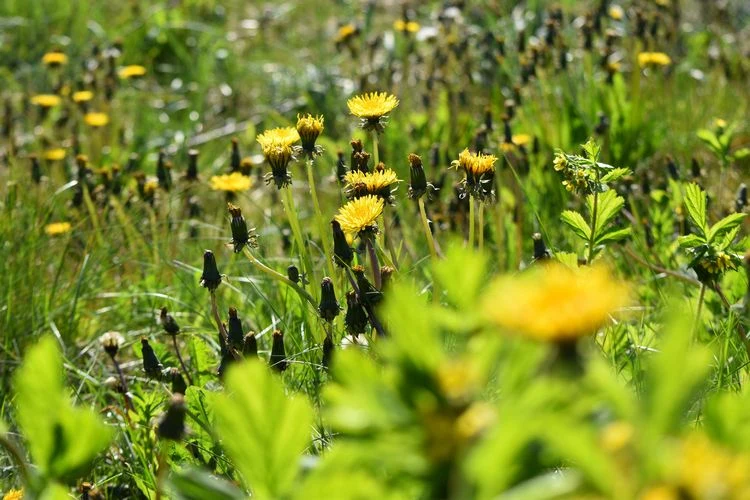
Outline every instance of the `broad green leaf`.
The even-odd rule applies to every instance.
[[[300,469],[300,459],[310,440],[313,421],[313,412],[307,400],[301,396],[286,395],[282,380],[270,371],[268,367],[260,363],[244,362],[230,367],[226,376],[225,393],[217,395],[214,404],[216,427],[224,448],[243,477],[247,486],[258,499],[282,498],[290,489]]]
[[[625,228],[612,230],[598,236],[594,244],[599,245],[621,240],[626,238],[630,236],[632,232],[632,227],[627,227]]]
[[[571,210],[567,210],[561,213],[561,220],[571,228],[577,236],[585,240],[589,240],[591,235],[591,230],[588,224],[580,213]]]
[[[247,497],[236,487],[225,480],[216,477],[201,469],[194,467],[188,467],[188,468],[172,473],[169,478],[169,488],[172,494],[171,498],[182,500],[202,500],[206,499],[217,500],[241,500]]]
[[[18,420],[34,462],[42,473],[51,479],[72,480],[86,472],[94,459],[106,448],[111,438],[111,431],[90,408],[75,408],[66,393],[63,377],[63,362],[55,339],[47,335],[28,351],[22,365],[15,374],[16,406]]]
[[[706,240],[701,236],[694,234],[689,234],[678,238],[678,243],[681,248],[693,248],[705,244]]]
[[[713,150],[716,152],[722,152],[722,147],[716,135],[712,131],[705,129],[701,129],[697,132],[697,136],[709,146]]]
[[[724,234],[722,238],[722,241],[715,245],[718,251],[722,251],[727,250],[732,244],[735,239],[739,233],[741,228],[740,226],[737,226],[732,229]]]
[[[436,277],[450,302],[463,310],[471,308],[476,302],[480,288],[487,278],[486,267],[487,259],[486,255],[464,247],[456,241],[450,242],[445,253],[445,258],[433,264],[433,273]]]
[[[614,169],[601,177],[600,181],[603,183],[608,183],[613,182],[620,179],[625,176],[630,174],[631,170],[628,168],[617,168],[611,167]]]
[[[750,156],[750,148],[742,148],[736,151],[731,155],[733,156],[734,160],[738,160],[743,159],[749,156]]]
[[[742,223],[746,215],[743,213],[735,213],[727,216],[720,220],[711,227],[708,234],[708,242],[713,243],[716,239],[721,237],[725,234],[737,227]]]
[[[699,230],[704,237],[707,237],[708,230],[707,225],[707,211],[706,207],[707,203],[705,192],[695,183],[686,186],[684,204],[690,218],[694,224]]]
[[[608,190],[599,194],[596,203],[596,232],[595,236],[598,238],[606,228],[607,224],[616,216],[624,205],[624,199],[613,190]],[[588,210],[591,214],[594,209],[594,195],[589,195],[586,200]]]
[[[577,254],[570,252],[557,252],[554,254],[554,258],[563,264],[567,266],[572,269],[578,268],[578,258]]]

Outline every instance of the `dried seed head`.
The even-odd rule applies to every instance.
[[[286,358],[283,336],[283,332],[279,330],[273,331],[272,349],[270,359],[270,363],[271,367],[278,371],[285,371],[288,366],[288,362]]]
[[[340,307],[335,295],[335,292],[333,282],[330,277],[324,277],[321,282],[321,297],[318,310],[321,318],[328,322],[332,322],[334,318],[340,314]]]
[[[221,282],[221,275],[219,272],[213,252],[209,250],[205,250],[204,255],[203,271],[201,276],[200,285],[213,292],[217,289]]]
[[[182,439],[186,431],[185,427],[186,405],[182,394],[173,394],[166,411],[159,419],[157,427],[157,434],[160,439],[179,441]]]
[[[124,341],[122,335],[118,332],[114,331],[110,331],[103,334],[99,339],[99,341],[103,349],[110,357],[114,359],[118,352],[120,347]]]

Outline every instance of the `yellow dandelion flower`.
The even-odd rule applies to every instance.
[[[238,172],[235,172],[230,174],[213,176],[210,180],[211,188],[218,191],[233,192],[233,193],[246,191],[252,187],[253,183],[253,179]]]
[[[159,187],[159,183],[158,178],[153,177],[149,177],[143,184],[143,193],[148,197],[152,197]]]
[[[750,498],[750,455],[734,453],[730,449],[725,449],[712,442],[709,438],[701,434],[693,434],[684,440],[680,447],[678,460],[679,478],[681,489],[687,493],[690,498]]]
[[[415,33],[420,30],[420,24],[414,21],[396,20],[393,25],[394,29],[401,32]]]
[[[3,500],[22,500],[24,497],[24,490],[22,489],[11,489],[3,496]]]
[[[382,197],[385,201],[389,201],[391,197],[391,187],[400,181],[395,171],[389,168],[380,170],[376,170],[372,172],[350,171],[345,175],[344,180],[346,184],[345,188],[349,197],[356,198],[370,194]]]
[[[279,147],[292,146],[300,139],[300,135],[295,127],[279,127],[271,129],[265,131],[258,136],[256,140],[260,145],[265,155],[266,150],[275,147]]]
[[[670,0],[655,0],[656,5],[660,6],[661,7],[667,7],[671,4]]]
[[[713,122],[714,127],[718,129],[725,129],[728,125],[727,121],[723,119],[719,118],[715,118]]]
[[[59,51],[53,51],[44,54],[42,60],[43,64],[52,67],[60,66],[68,63],[67,55]]]
[[[298,115],[297,119],[296,130],[301,140],[302,148],[305,153],[312,155],[317,154],[320,148],[316,148],[316,141],[324,129],[324,117],[320,115],[318,117],[309,114],[302,116]]]
[[[623,19],[624,17],[624,11],[622,7],[618,5],[611,5],[608,10],[608,13],[609,17],[613,19],[618,21]]]
[[[377,231],[376,219],[382,214],[384,207],[384,202],[382,198],[372,195],[367,195],[351,201],[339,209],[338,214],[334,217],[345,233],[354,235],[364,232],[372,232]]]
[[[639,498],[639,500],[680,500],[681,496],[680,492],[672,486],[664,485],[658,485],[660,486],[649,487]]]
[[[124,67],[119,70],[118,75],[120,78],[125,80],[128,79],[141,77],[145,75],[147,71],[145,67],[141,65],[129,65]]]
[[[639,66],[641,67],[652,66],[669,66],[672,62],[671,58],[666,54],[662,52],[640,52],[637,57]]]
[[[633,440],[635,434],[635,430],[632,424],[624,421],[617,421],[609,424],[602,430],[601,439],[602,447],[606,450],[613,453],[621,450],[628,446]]]
[[[50,161],[58,161],[64,159],[66,155],[65,149],[61,148],[50,148],[52,149],[45,150],[43,154],[43,159]]]
[[[614,278],[605,266],[598,265],[573,270],[559,263],[536,268],[515,276],[498,278],[490,287],[483,301],[483,312],[488,321],[509,331],[536,340],[554,342],[567,342],[593,333],[607,322],[613,312],[624,305],[628,299],[628,287]]]
[[[352,37],[357,34],[358,30],[354,24],[349,23],[343,25],[338,29],[336,38],[335,39],[335,43],[339,44],[344,42],[348,40]]]
[[[61,100],[60,96],[53,94],[40,94],[32,97],[29,101],[33,104],[44,108],[48,108],[56,106],[60,104]]]
[[[383,117],[386,116],[398,106],[399,100],[394,96],[385,92],[372,92],[350,98],[346,103],[351,113],[355,116],[369,121],[378,120]]]
[[[74,102],[79,103],[87,102],[92,100],[94,96],[93,92],[89,90],[84,90],[82,91],[77,91],[72,94],[72,98]]]
[[[88,125],[94,127],[101,127],[106,126],[109,122],[109,117],[106,113],[100,112],[92,112],[84,114],[84,122]]]
[[[531,141],[531,136],[527,134],[514,134],[511,138],[511,142],[507,142],[503,141],[500,145],[501,151],[505,152],[509,152],[514,151],[516,147],[527,146]]]
[[[455,166],[462,168],[469,174],[475,176],[479,176],[487,172],[494,171],[497,159],[494,155],[488,154],[476,153],[470,152],[467,147],[459,155],[458,162],[455,163]]]
[[[69,222],[55,222],[49,224],[45,226],[44,230],[46,234],[50,236],[54,236],[64,234],[70,231],[72,226]]]

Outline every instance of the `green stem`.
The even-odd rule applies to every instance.
[[[297,247],[300,254],[300,263],[310,282],[314,283],[315,281],[312,264],[309,258],[302,234],[293,197],[290,186],[284,188],[284,194],[282,201],[293,235]]]
[[[331,245],[328,238],[329,234],[326,228],[320,206],[315,183],[313,168],[313,159],[309,159],[306,163],[307,175],[316,216],[319,231],[327,264],[329,277],[333,280],[335,279],[335,271],[332,258]]]
[[[29,466],[25,460],[22,452],[15,443],[8,438],[7,433],[0,433],[0,447],[5,449],[10,457],[15,461],[21,476],[23,484],[29,486],[33,478]]]
[[[367,248],[371,263],[373,274],[374,284],[379,290],[382,289],[382,278],[381,271],[376,251],[373,237],[367,237],[365,243]]]
[[[438,258],[433,237],[432,232],[429,225],[429,221],[427,217],[426,212],[425,206],[423,198],[418,198],[418,203],[423,227],[428,244],[429,250],[433,260],[437,260]]]
[[[171,335],[176,354],[181,367],[187,378],[189,385],[194,385],[192,378],[188,370],[180,352],[177,341],[176,335]]]
[[[480,251],[484,250],[483,249],[484,241],[484,204],[480,202],[478,210],[478,225],[477,229],[478,233],[478,246]]]
[[[588,265],[591,265],[594,255],[594,245],[596,233],[597,214],[598,208],[598,192],[595,191],[593,195],[594,197],[593,207],[591,219],[591,226],[590,224],[591,231],[589,239],[588,251],[587,262]]]
[[[378,132],[374,129],[371,134],[372,135],[373,149],[373,167],[377,166],[379,162],[379,153]]]
[[[705,283],[701,283],[701,287],[699,295],[698,302],[694,324],[693,336],[695,337],[699,330],[702,308],[704,302],[706,287]]]
[[[470,203],[469,210],[469,231],[468,242],[469,248],[473,249],[474,245],[474,200],[473,195],[469,195],[469,202]]]
[[[298,284],[293,282],[286,276],[268,267],[262,263],[245,247],[244,253],[254,267],[268,276],[272,279],[280,282],[294,289],[298,293],[300,297],[307,301],[313,308],[317,310],[317,305],[314,298],[303,288]]]

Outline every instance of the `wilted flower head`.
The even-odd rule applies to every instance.
[[[114,358],[118,352],[120,347],[124,341],[122,336],[119,332],[111,331],[107,332],[100,336],[99,341],[103,349],[110,357]]]
[[[399,105],[399,100],[394,96],[385,92],[372,92],[350,98],[347,102],[347,106],[352,114],[361,119],[361,127],[367,130],[374,130],[378,132],[383,132],[388,114]]]
[[[397,184],[399,180],[395,171],[389,168],[384,168],[383,163],[379,164],[382,168],[376,169],[372,172],[364,172],[357,170],[352,170],[345,175],[344,180],[346,184],[345,188],[347,195],[350,199],[354,199],[369,195],[374,195],[382,198],[384,202],[393,202],[392,191],[393,186]]]
[[[162,307],[160,311],[160,321],[165,332],[170,335],[175,335],[179,334],[181,330],[179,325],[171,314],[169,314],[167,307]]]
[[[209,250],[205,250],[204,255],[203,271],[201,277],[200,284],[213,293],[221,283],[221,275],[219,272],[213,252]]]
[[[346,293],[347,308],[344,321],[348,333],[355,337],[365,333],[368,322],[368,317],[365,309],[359,299],[358,295],[353,290]]]
[[[662,52],[640,52],[637,57],[638,63],[640,67],[655,66],[666,66],[670,65],[672,61],[670,57],[666,54]]]
[[[559,262],[545,266],[537,266],[521,274],[499,278],[490,286],[482,302],[482,310],[487,320],[512,334],[518,334],[531,339],[548,342],[565,343],[593,333],[607,322],[612,314],[619,308],[625,305],[628,299],[628,286],[613,277],[607,267],[601,265],[572,269]]]
[[[228,208],[231,218],[230,224],[232,235],[232,239],[231,243],[233,244],[235,253],[239,253],[245,246],[256,247],[257,245],[257,238],[254,228],[248,228],[240,208],[228,202]]]
[[[91,112],[84,115],[84,122],[88,125],[96,128],[106,126],[109,122],[109,117],[106,113],[100,112]]]
[[[373,195],[367,195],[351,201],[339,209],[339,211],[335,218],[344,232],[354,235],[359,235],[363,233],[373,234],[377,231],[376,219],[382,214],[384,207],[384,203],[383,199]]]
[[[244,341],[244,334],[241,321],[235,308],[229,308],[229,317],[227,329],[227,338],[230,346],[235,349],[241,349]]]
[[[253,179],[238,172],[234,172],[229,174],[212,176],[210,180],[211,188],[216,191],[222,191],[230,193],[244,192],[252,187],[253,183]]]
[[[324,119],[322,115],[316,116],[308,114],[303,116],[298,115],[296,129],[301,140],[302,150],[304,154],[312,158],[322,152],[322,148],[315,144],[317,139],[324,129]]]
[[[44,229],[46,234],[50,236],[54,236],[64,234],[70,231],[72,226],[69,222],[54,222],[46,225]]]
[[[125,66],[119,70],[118,75],[123,80],[134,78],[141,77],[145,75],[147,71],[145,67],[141,65],[129,65]]]
[[[163,367],[150,344],[146,338],[141,338],[142,356],[142,361],[144,370],[148,377],[153,379],[157,379],[161,378]]]

